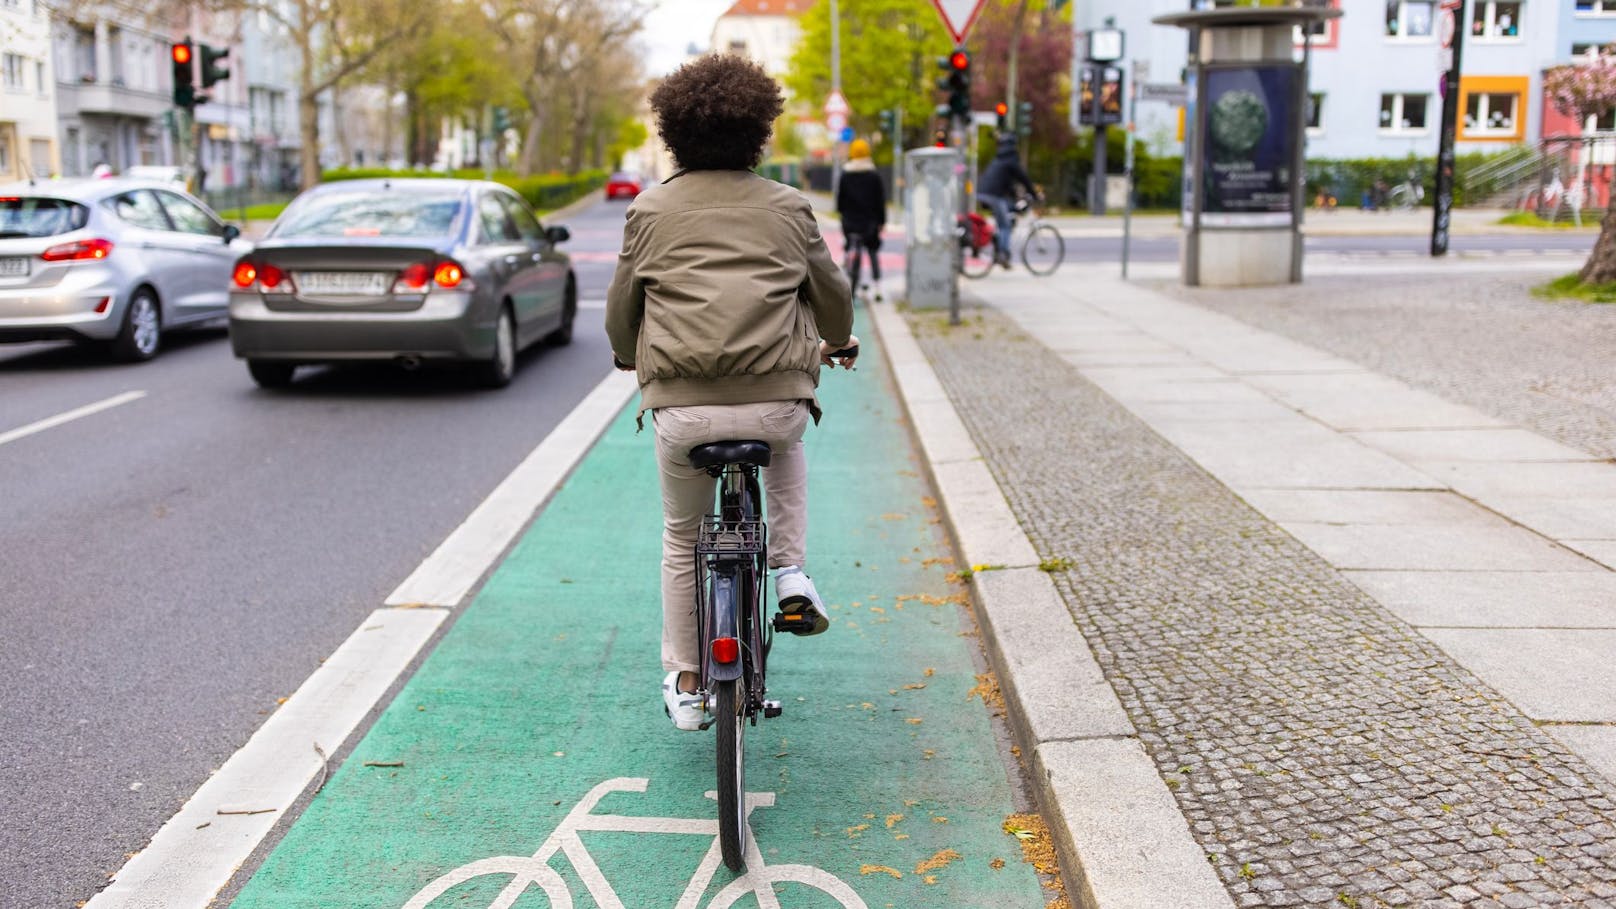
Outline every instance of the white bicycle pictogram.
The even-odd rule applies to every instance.
[[[512,877],[488,909],[508,909],[533,885],[545,892],[552,909],[573,909],[572,895],[564,878],[548,864],[558,851],[564,854],[600,909],[626,909],[578,835],[584,831],[702,835],[714,838],[711,847],[702,859],[679,900],[675,909],[696,909],[722,861],[718,820],[710,819],[631,816],[591,813],[601,799],[612,792],[645,792],[650,780],[643,778],[615,778],[596,785],[577,803],[533,856],[497,856],[468,863],[435,879],[407,902],[403,909],[426,909],[437,898],[457,886],[487,874]],[[719,891],[706,909],[729,909],[743,896],[755,894],[759,909],[781,909],[773,885],[792,882],[818,890],[837,900],[846,909],[868,909],[865,903],[844,881],[823,869],[803,864],[766,865],[748,824],[745,845],[747,871]],[[745,805],[748,818],[753,808],[774,806],[775,795],[771,792],[747,792]],[[716,792],[707,792],[707,798],[716,798]]]

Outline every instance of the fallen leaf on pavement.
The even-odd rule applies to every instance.
[[[860,867],[860,871],[861,875],[868,875],[874,873],[884,873],[889,874],[896,879],[902,879],[902,872],[888,866],[867,864]]]
[[[952,862],[962,858],[961,854],[952,848],[941,850],[928,859],[916,865],[915,874],[923,874],[942,869]]]

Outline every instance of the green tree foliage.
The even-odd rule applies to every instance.
[[[938,98],[934,77],[941,74],[935,60],[950,53],[953,44],[930,0],[861,0],[839,3],[842,90],[853,110],[848,122],[863,136],[877,129],[881,109],[903,108],[906,133],[911,140],[929,135]],[[794,97],[816,112],[831,90],[829,2],[816,2],[801,19],[802,33],[785,80]]]

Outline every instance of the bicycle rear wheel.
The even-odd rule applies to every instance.
[[[961,259],[960,270],[962,274],[969,278],[980,278],[985,276],[992,270],[994,263],[994,253],[995,247],[991,244],[977,249],[964,243],[961,249]]]
[[[1050,224],[1041,223],[1034,226],[1028,235],[1022,247],[1022,261],[1030,273],[1039,276],[1046,276],[1054,272],[1064,259],[1064,240],[1056,229]]]
[[[747,834],[745,795],[744,732],[746,717],[743,707],[744,681],[714,682],[714,715],[717,728],[716,744],[717,762],[717,796],[719,819],[719,837],[724,864],[732,871],[738,873],[745,871],[745,845]]]

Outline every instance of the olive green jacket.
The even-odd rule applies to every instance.
[[[806,399],[816,419],[820,413],[815,396],[820,366],[819,339],[841,348],[851,338],[852,312],[850,284],[830,256],[809,203],[799,191],[744,170],[686,171],[640,194],[627,210],[622,250],[607,298],[606,326],[614,356],[624,366],[635,366],[641,390],[641,409]]]

